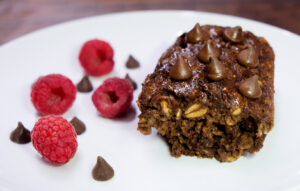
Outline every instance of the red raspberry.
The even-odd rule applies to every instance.
[[[38,112],[42,115],[53,114],[58,114],[56,115],[62,114],[68,110],[72,105],[75,99],[76,95],[76,88],[70,79],[62,75],[58,74],[51,74],[46,76],[41,77],[36,81],[32,87],[31,94],[31,100],[34,106]]]
[[[85,43],[81,49],[79,56],[80,63],[81,65],[84,69],[87,74],[94,76],[99,76],[107,74],[111,72],[113,68],[114,64],[113,57],[113,50],[111,46],[107,42],[95,39],[96,40],[91,40]]]
[[[116,78],[110,78],[104,81],[102,85],[96,89],[94,93],[93,92],[92,100],[97,109],[103,117],[112,118],[113,118],[127,111],[131,104],[131,102],[133,98],[133,88],[131,84],[127,80],[118,78],[114,77]]]
[[[72,158],[76,152],[78,144],[77,143],[77,136],[73,126],[65,119],[59,116],[52,115],[48,115],[39,119],[36,123],[34,127],[31,132],[31,137],[34,148],[48,161],[54,164],[64,164],[68,162]]]

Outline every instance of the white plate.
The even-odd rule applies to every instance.
[[[88,18],[62,24],[32,33],[4,45],[0,49],[0,116],[1,120],[0,135],[0,191],[71,190],[136,190],[140,191],[169,190],[241,190],[246,191],[261,190],[265,191],[290,190],[300,190],[300,153],[299,100],[300,94],[299,87],[300,80],[299,49],[300,39],[297,35],[275,27],[250,20],[229,16],[208,13],[184,11],[149,11],[114,14]],[[62,116],[69,119],[76,115],[87,124],[87,130],[85,134],[78,136],[79,147],[75,156],[68,164],[58,167],[52,166],[43,161],[30,144],[20,145],[12,143],[9,139],[9,134],[16,126],[18,121],[22,121],[27,128],[31,129],[38,118],[30,100],[30,86],[41,75],[52,73],[60,73],[70,77],[76,84],[84,74],[77,58],[81,46],[85,41],[95,38],[103,39],[111,43],[115,51],[115,69],[110,75],[98,78],[92,78],[93,86],[99,86],[102,81],[110,76],[124,77],[127,72],[139,83],[139,87],[135,94],[135,100],[141,89],[141,83],[147,74],[153,71],[157,61],[163,51],[173,43],[178,35],[192,28],[197,21],[203,24],[215,24],[225,26],[241,25],[243,29],[253,31],[256,35],[265,37],[274,49],[276,55],[275,66],[275,87],[276,91],[275,100],[276,111],[275,118],[275,127],[267,137],[264,146],[260,152],[250,157],[242,157],[234,163],[220,163],[213,159],[199,159],[195,157],[187,157],[175,158],[171,157],[166,143],[155,133],[149,136],[144,136],[137,131],[137,119],[132,117],[115,120],[104,119],[99,116],[91,101],[91,93],[87,94],[78,93],[76,101],[70,110]],[[115,176],[110,181],[104,182],[94,181],[91,176],[91,171],[96,161],[97,154],[102,156],[115,168]],[[124,64],[129,54],[133,54],[143,65],[140,69],[130,70],[125,68]],[[133,106],[137,108],[134,101]]]

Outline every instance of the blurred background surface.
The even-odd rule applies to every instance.
[[[0,45],[19,36],[44,27],[62,22],[84,17],[109,13],[139,10],[176,9],[187,10],[193,10],[220,13],[243,17],[267,23],[289,30],[300,35],[300,0],[0,0]]]

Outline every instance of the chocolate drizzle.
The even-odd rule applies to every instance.
[[[92,175],[95,180],[101,181],[105,181],[111,179],[114,175],[114,171],[112,167],[105,161],[105,159],[100,156],[97,157],[97,162],[92,171]]]
[[[235,43],[239,43],[243,41],[243,35],[242,28],[239,26],[237,26],[233,28],[226,28],[223,33],[223,38],[228,41]]]
[[[204,62],[208,63],[210,58],[213,57],[214,57],[218,58],[220,55],[220,51],[216,46],[211,40],[207,40],[209,41],[205,42],[204,46],[199,52],[197,56],[199,59],[200,60]]]
[[[257,98],[261,96],[262,92],[262,91],[259,84],[258,83],[258,75],[255,75],[249,78],[248,78],[240,83],[239,87],[239,91],[245,96],[249,98]]]
[[[188,32],[187,35],[187,39],[189,43],[193,43],[194,44],[202,41],[203,39],[203,35],[201,31],[201,28],[198,22],[193,28],[193,29]]]
[[[172,79],[179,80],[186,80],[192,77],[192,71],[187,61],[183,56],[179,55],[178,56],[177,60],[175,64],[171,69],[170,72],[170,76]]]
[[[226,76],[226,70],[225,66],[216,58],[214,57],[210,59],[210,62],[208,66],[208,72],[207,77],[211,79],[212,80],[217,81],[225,78]]]
[[[247,49],[242,50],[237,56],[238,62],[242,65],[247,66],[245,67],[255,68],[259,63],[259,59],[257,53],[255,49],[252,45],[249,45]]]
[[[24,125],[20,122],[19,121],[17,128],[15,130],[11,132],[10,136],[10,140],[15,143],[21,144],[25,144],[31,142],[31,138],[30,131],[24,127]]]

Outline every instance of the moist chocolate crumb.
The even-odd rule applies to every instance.
[[[77,90],[80,92],[89,92],[93,90],[93,87],[90,81],[88,76],[86,74],[77,85]]]
[[[130,69],[132,69],[140,67],[140,65],[138,61],[131,55],[130,55],[126,63],[126,67]]]
[[[21,144],[25,144],[31,142],[31,138],[30,131],[24,127],[24,125],[20,122],[19,121],[17,128],[15,130],[11,132],[10,136],[10,140],[15,143]]]
[[[130,74],[126,74],[125,79],[129,81],[130,82],[134,89],[135,91],[137,89],[137,85],[135,81],[128,75]]]
[[[73,126],[78,136],[79,135],[80,135],[85,132],[86,128],[85,124],[80,120],[76,117],[74,117],[70,122]]]
[[[112,167],[105,161],[105,159],[100,156],[97,157],[97,162],[92,171],[92,175],[95,180],[101,181],[105,181],[111,179],[114,175],[114,171]]]

